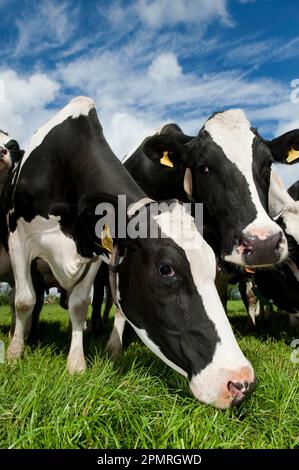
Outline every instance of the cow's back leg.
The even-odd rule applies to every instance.
[[[21,242],[17,232],[13,236],[13,243],[10,247],[11,260],[15,281],[15,324],[14,333],[9,345],[7,352],[7,356],[8,360],[14,360],[19,358],[22,356],[24,349],[24,340],[27,331],[31,331],[32,313],[36,301],[36,297],[32,281],[31,272],[31,261],[30,256],[26,251],[24,246]]]
[[[103,323],[105,327],[107,327],[109,318],[109,314],[111,309],[113,305],[113,300],[111,290],[109,285],[110,284],[106,285],[106,298],[104,311],[103,316]]]
[[[69,373],[78,373],[83,372],[86,368],[86,364],[84,356],[83,343],[83,336],[84,326],[86,321],[88,309],[90,292],[97,272],[101,263],[100,259],[93,263],[92,263],[85,277],[73,288],[69,298],[69,309],[72,328],[72,336],[70,350],[68,355],[67,366]]]

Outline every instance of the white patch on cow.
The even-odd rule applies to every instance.
[[[15,247],[19,243],[15,243],[15,239],[21,239],[22,243],[19,249],[24,250],[27,259],[31,261],[36,258],[41,258],[49,265],[55,277],[64,289],[69,290],[75,285],[82,275],[87,264],[91,260],[81,257],[77,252],[76,245],[73,239],[62,232],[59,222],[60,216],[51,215],[46,219],[38,215],[31,222],[26,222],[23,217],[17,220],[17,229],[10,234],[9,242],[10,250],[15,251]],[[13,254],[18,257],[18,252]]]
[[[44,139],[54,127],[60,124],[70,117],[74,119],[82,115],[86,117],[89,113],[95,106],[94,102],[90,98],[82,96],[80,96],[73,99],[63,108],[50,120],[44,125],[37,130],[30,140],[29,145],[24,155],[21,164],[21,168],[31,153],[42,143]]]

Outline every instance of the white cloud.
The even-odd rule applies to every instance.
[[[206,24],[215,20],[218,20],[227,26],[233,26],[234,23],[227,10],[227,0],[201,0],[200,2],[197,0],[138,0],[136,6],[136,10],[142,21],[150,27],[155,28],[160,28],[165,25],[165,26],[174,25],[181,22],[192,23],[204,23]]]
[[[15,56],[24,55],[29,55],[43,50],[60,46],[68,40],[73,32],[77,24],[75,20],[77,13],[77,8],[70,9],[68,3],[48,0],[44,0],[34,4],[34,8],[28,8],[23,10],[21,15],[16,20],[16,24],[18,31],[18,36],[15,51]]]
[[[256,63],[260,58],[265,59],[265,54],[269,55],[268,54],[270,50],[272,54],[277,45],[277,40],[270,40],[250,41],[237,46],[229,49],[226,56],[229,61],[235,63],[242,64],[247,63],[245,64]]]
[[[266,78],[252,80],[244,77],[236,71],[203,74],[185,71],[175,53],[159,53],[155,56],[146,53],[142,57],[142,50],[132,48],[128,51],[125,47],[113,52],[97,50],[70,63],[61,62],[57,67],[56,79],[62,82],[64,87],[73,89],[73,94],[87,94],[95,100],[106,137],[118,156],[122,157],[129,149],[139,143],[143,137],[165,121],[177,121],[188,133],[197,133],[202,123],[212,112],[229,107],[244,107],[246,111],[263,109],[268,120],[270,106],[279,106],[285,94],[285,89],[281,84]],[[263,116],[258,116],[259,120],[263,121]]]
[[[60,87],[58,83],[44,74],[39,73],[35,73],[26,77],[19,75],[14,70],[8,69],[0,70],[0,79],[5,83],[5,98],[4,102],[0,104],[0,128],[8,132],[24,146],[28,139],[35,131],[40,126],[47,121],[52,111],[47,110],[47,105],[53,102],[59,91]]]
[[[157,82],[168,80],[175,80],[179,78],[182,73],[182,69],[178,62],[177,57],[172,53],[161,53],[153,60],[148,69],[148,76],[153,80]]]

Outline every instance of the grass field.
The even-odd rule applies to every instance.
[[[299,448],[299,365],[291,362],[291,340],[296,337],[296,332],[289,329],[286,314],[274,315],[265,335],[258,334],[246,327],[247,320],[239,301],[230,302],[230,317],[242,349],[254,366],[258,382],[256,391],[241,407],[222,412],[193,399],[186,380],[166,366],[141,344],[133,342],[116,365],[105,356],[104,347],[106,337],[99,342],[86,338],[86,353],[88,360],[88,372],[79,376],[68,376],[65,369],[69,340],[67,332],[68,319],[66,312],[56,305],[46,305],[43,310],[39,345],[28,346],[23,360],[14,365],[0,364],[0,448],[8,448],[203,448]],[[0,338],[7,344],[7,335],[10,318],[8,307],[1,307]]]

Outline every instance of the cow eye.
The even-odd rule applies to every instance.
[[[171,265],[167,264],[162,264],[159,269],[160,275],[165,278],[171,278],[175,276],[175,272]]]
[[[199,167],[199,170],[201,174],[205,174],[209,173],[210,169],[209,169],[208,165],[203,165]]]

